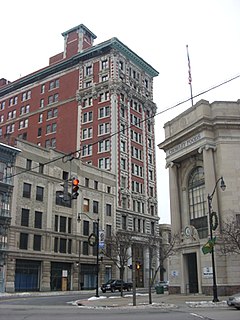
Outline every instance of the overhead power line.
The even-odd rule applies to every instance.
[[[193,99],[220,87],[240,77],[240,74],[239,74],[235,76],[218,84],[211,87],[191,97],[181,101],[176,104],[161,111],[160,111],[153,115],[141,120],[136,124],[132,124],[128,126],[125,129],[119,130],[109,135],[90,144],[88,144],[92,146],[99,143],[100,141],[104,141],[130,128],[135,127],[140,124],[145,122],[157,116],[175,108]],[[47,165],[59,160],[61,160],[65,162],[70,161],[74,159],[79,159],[81,154],[82,148],[80,148],[80,149],[62,156],[58,157],[55,158],[43,164],[43,165]],[[20,172],[13,174],[8,177],[9,178],[28,172],[33,170],[39,168],[40,164],[30,169],[26,169]],[[75,153],[80,155],[78,157],[74,157]]]

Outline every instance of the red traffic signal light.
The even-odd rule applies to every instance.
[[[79,188],[79,179],[78,179],[74,177],[72,180],[72,191],[71,198],[73,199],[77,199],[77,198],[79,194],[78,192]]]

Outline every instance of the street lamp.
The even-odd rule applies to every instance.
[[[213,242],[213,230],[215,230],[217,226],[217,221],[214,222],[215,224],[213,227],[213,218],[214,214],[212,210],[212,200],[217,186],[220,180],[221,182],[220,186],[223,192],[226,188],[225,181],[224,183],[223,176],[216,181],[216,183],[213,192],[210,194],[208,194],[208,204],[209,216],[210,236],[210,241]],[[212,262],[213,283],[213,302],[217,302],[219,301],[217,291],[216,277],[215,266],[214,250],[214,246],[213,244],[211,252]]]
[[[89,237],[88,239],[89,245],[93,246],[97,245],[96,250],[96,292],[95,297],[99,297],[99,289],[98,285],[99,273],[99,218],[95,219],[92,218],[87,214],[83,212],[81,213],[79,213],[78,216],[77,221],[80,222],[80,215],[82,214],[86,216],[91,220],[95,222],[96,222],[96,233],[92,233]],[[79,262],[80,264],[80,261]]]

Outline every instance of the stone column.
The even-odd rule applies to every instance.
[[[42,275],[40,291],[49,291],[51,290],[50,286],[51,270],[51,262],[49,261],[42,261]]]
[[[181,211],[179,197],[178,171],[179,165],[180,164],[177,164],[173,162],[172,162],[168,164],[169,170],[169,179],[170,203],[171,219],[173,235],[180,231],[182,227],[181,222]]]

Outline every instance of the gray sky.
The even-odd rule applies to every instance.
[[[188,82],[188,68],[186,47],[188,43],[191,67],[193,95],[198,94],[228,79],[240,74],[240,0],[150,0],[146,1],[132,0],[123,0],[119,1],[109,0],[67,0],[9,0],[1,2],[1,28],[0,77],[12,81],[48,65],[49,57],[63,51],[63,39],[61,33],[81,23],[85,24],[97,37],[94,44],[116,37],[161,73],[154,81],[154,101],[157,105],[159,114],[155,117],[156,125],[156,145],[164,140],[163,124],[191,106],[191,102],[185,103],[169,111],[163,111],[190,97],[190,90]],[[159,214],[161,223],[170,223],[168,183],[168,172],[165,168],[165,153],[156,148],[157,162]],[[194,102],[205,99],[210,102],[222,100],[237,101],[240,97],[240,77],[233,81],[196,98]]]

